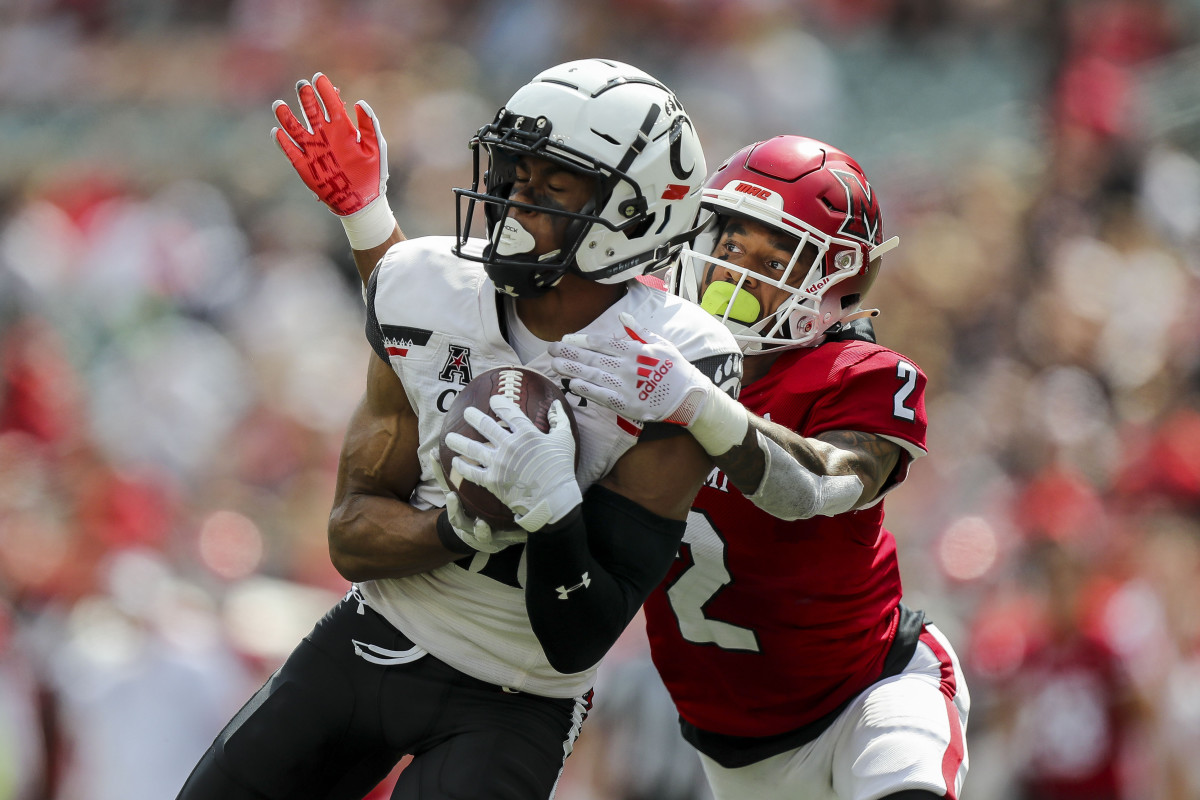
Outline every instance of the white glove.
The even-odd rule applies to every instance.
[[[528,533],[522,529],[510,531],[493,531],[488,523],[481,519],[473,518],[464,511],[457,494],[450,485],[443,472],[436,449],[430,456],[430,465],[435,479],[445,493],[447,516],[454,533],[468,546],[474,550],[487,553],[495,553],[513,544],[526,542]]]
[[[559,400],[554,402],[548,413],[551,429],[545,433],[538,429],[510,398],[494,394],[489,405],[508,429],[477,408],[466,408],[463,418],[488,441],[479,443],[460,434],[451,433],[446,436],[446,445],[462,456],[454,458],[454,467],[464,478],[488,489],[514,512],[516,522],[527,531],[532,532],[559,521],[582,503],[582,494],[575,477],[575,442],[569,419]]]
[[[619,316],[628,337],[614,338],[593,334],[569,334],[549,346],[553,370],[570,379],[569,387],[572,392],[602,405],[629,419],[647,422],[666,422],[685,426],[710,455],[720,455],[743,441],[749,424],[746,410],[684,358],[672,343],[643,327],[629,313],[623,312]]]
[[[353,250],[368,250],[380,244],[391,235],[396,223],[386,197],[388,174],[387,145],[374,112],[364,100],[356,102],[356,122],[351,120],[335,87],[327,76],[318,72],[311,82],[304,80],[297,83],[297,96],[307,124],[301,123],[284,101],[278,100],[271,106],[279,124],[270,134],[306,185],[342,222]]]

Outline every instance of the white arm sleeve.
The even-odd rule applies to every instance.
[[[758,444],[765,456],[765,468],[761,483],[753,494],[747,496],[757,507],[778,518],[786,521],[810,518],[817,515],[832,516],[851,510],[862,495],[863,485],[857,475],[839,476],[825,476],[815,474],[799,463],[779,445],[760,432],[756,432]]]

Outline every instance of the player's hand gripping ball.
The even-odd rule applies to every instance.
[[[483,436],[463,418],[465,409],[473,406],[499,422],[489,403],[490,395],[503,395],[511,399],[540,431],[550,431],[549,411],[555,400],[560,401],[570,423],[575,442],[575,465],[578,469],[579,453],[579,435],[571,405],[558,385],[542,373],[522,367],[512,366],[489,370],[476,376],[455,398],[445,416],[439,443],[438,457],[444,475],[457,494],[463,510],[472,517],[484,520],[495,530],[510,530],[519,527],[514,520],[514,513],[490,491],[465,479],[453,466],[452,461],[458,454],[446,445],[446,435],[455,432],[475,441],[485,441]]]

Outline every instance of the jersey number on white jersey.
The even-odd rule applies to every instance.
[[[667,595],[684,639],[695,644],[713,644],[722,649],[749,652],[759,652],[761,648],[756,633],[751,629],[708,617],[704,609],[733,579],[727,567],[725,541],[705,513],[692,509],[689,513],[681,558],[689,554],[691,562],[667,589]]]

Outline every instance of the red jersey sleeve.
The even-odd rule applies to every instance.
[[[927,379],[915,362],[893,351],[879,347],[863,358],[854,361],[852,350],[845,353],[847,363],[834,373],[838,378],[813,406],[805,435],[814,436],[833,430],[849,430],[885,436],[904,448],[897,466],[878,494],[878,500],[905,480],[912,461],[926,454],[927,421],[924,398]]]
[[[916,457],[926,452],[927,419],[924,398],[927,377],[912,360],[890,350],[879,348],[865,355],[848,350],[843,353],[833,372],[836,377],[827,390],[813,405],[804,434],[811,437],[830,430],[850,430],[886,436],[895,440]]]

